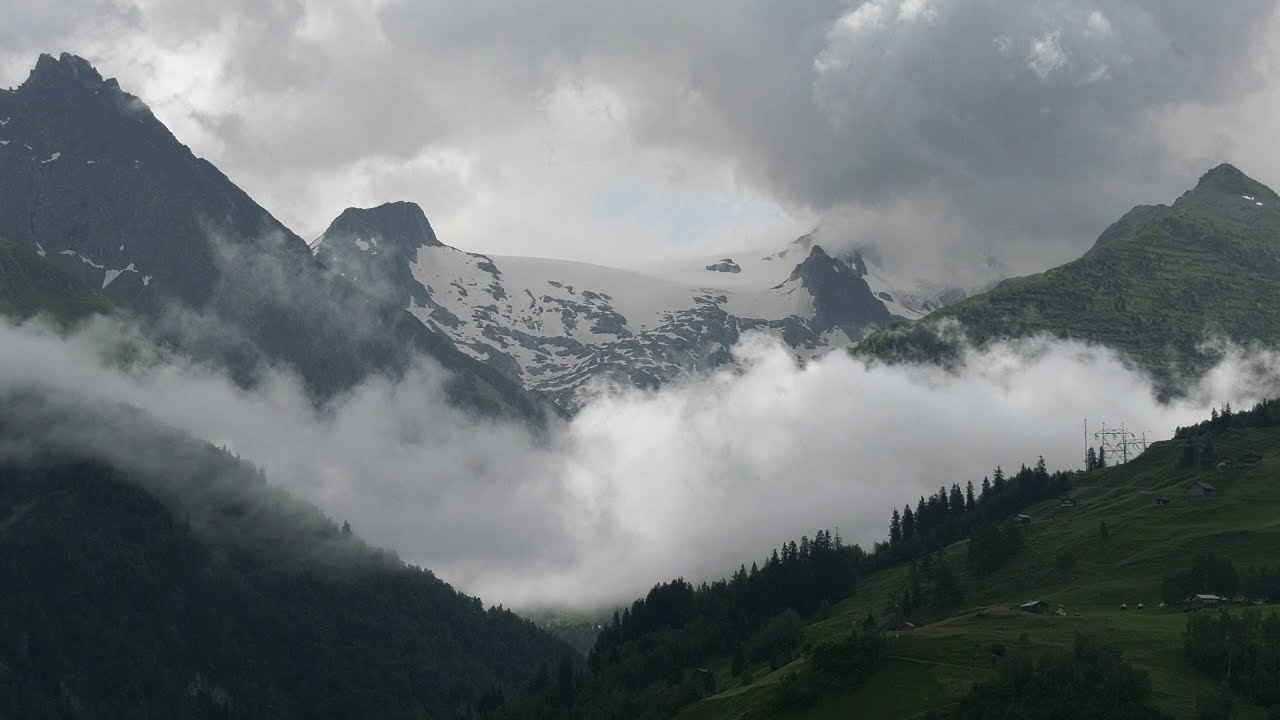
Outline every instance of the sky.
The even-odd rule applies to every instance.
[[[1280,23],[1275,0],[1034,0],[735,0],[500,0],[356,0],[321,2],[302,0],[66,0],[53,4],[0,0],[0,87],[20,84],[40,51],[79,53],[144,100],[175,133],[304,237],[315,237],[343,208],[406,199],[422,204],[444,242],[477,252],[557,257],[635,267],[675,254],[775,246],[819,226],[827,244],[872,247],[895,274],[965,287],[1067,261],[1083,252],[1106,226],[1134,204],[1171,201],[1208,168],[1227,160],[1267,184],[1280,186],[1280,143],[1270,121],[1280,113]]]
[[[956,373],[925,367],[865,365],[840,352],[799,366],[787,348],[764,336],[749,336],[736,349],[737,367],[647,391],[617,388],[592,401],[572,419],[535,438],[523,424],[475,420],[444,401],[441,369],[426,364],[398,380],[376,377],[318,410],[289,375],[273,374],[249,392],[209,368],[172,358],[119,365],[121,343],[134,343],[138,331],[113,319],[101,321],[67,337],[36,325],[0,325],[0,394],[35,388],[50,398],[67,397],[119,420],[82,427],[75,437],[124,468],[145,471],[166,452],[148,450],[124,404],[139,409],[151,420],[227,448],[266,471],[267,481],[314,505],[376,546],[388,548],[485,602],[526,610],[601,610],[642,595],[654,584],[680,576],[695,582],[723,578],[785,542],[829,528],[866,548],[885,537],[890,511],[954,483],[979,482],[998,465],[1012,470],[1043,455],[1050,469],[1077,469],[1083,464],[1084,418],[1165,439],[1228,401],[1239,408],[1280,392],[1280,355],[1270,351],[1227,349],[1224,361],[1174,405],[1156,402],[1148,379],[1102,348],[1034,339],[971,353]]]

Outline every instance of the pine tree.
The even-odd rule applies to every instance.
[[[964,495],[958,484],[953,484],[950,491],[949,504],[949,510],[954,515],[960,515],[964,513],[966,508],[966,503]]]
[[[999,493],[1004,489],[1005,483],[1005,478],[1001,467],[997,466],[993,474],[992,481],[992,492]]]
[[[904,506],[902,517],[902,531],[903,539],[909,541],[915,537],[916,533],[916,519],[915,514],[909,506]]]
[[[1098,460],[1097,451],[1092,447],[1088,447],[1086,455],[1086,471],[1092,471],[1098,469]]]
[[[991,491],[991,485],[988,477],[984,476],[981,483],[980,499],[984,501],[989,498]]]
[[[968,480],[966,485],[965,494],[965,501],[964,505],[966,513],[974,510],[975,502],[974,486],[972,480]]]
[[[1107,459],[1105,446],[1099,446],[1097,453],[1097,463],[1096,468],[1099,469],[1107,467]]]

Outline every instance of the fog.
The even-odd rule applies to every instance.
[[[1043,454],[1051,469],[1081,466],[1084,422],[1119,424],[1159,440],[1225,402],[1241,406],[1275,393],[1280,363],[1274,353],[1226,348],[1225,359],[1177,404],[1157,403],[1148,379],[1106,349],[1040,339],[969,351],[960,370],[869,364],[839,352],[800,367],[785,348],[764,336],[748,336],[735,350],[737,366],[650,392],[601,387],[578,415],[539,437],[520,424],[478,420],[444,402],[439,368],[422,364],[399,380],[374,379],[316,409],[293,377],[273,372],[252,392],[238,387],[214,370],[166,357],[121,353],[139,337],[115,320],[101,320],[68,338],[39,325],[0,325],[0,391],[31,389],[63,392],[95,406],[126,402],[162,423],[228,448],[266,470],[268,480],[318,507],[375,545],[385,546],[485,601],[527,609],[596,608],[633,598],[658,581],[680,576],[695,580],[722,577],[786,540],[835,527],[847,541],[867,545],[885,535],[889,511],[947,484],[979,480],[998,464],[1014,468]],[[146,456],[146,447],[121,449],[117,456]]]

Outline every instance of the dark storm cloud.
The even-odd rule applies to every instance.
[[[290,221],[313,214],[300,230],[322,227],[330,213],[376,192],[423,200],[436,217],[483,197],[499,197],[482,212],[513,217],[494,223],[458,211],[456,238],[510,252],[512,225],[546,229],[520,240],[530,253],[574,254],[602,244],[574,176],[592,173],[588,188],[641,176],[691,177],[711,194],[724,189],[696,171],[714,168],[793,212],[798,224],[824,217],[833,242],[877,244],[902,265],[983,265],[988,255],[1015,272],[1078,255],[1106,224],[1135,203],[1169,200],[1217,161],[1236,161],[1265,181],[1280,177],[1276,142],[1224,132],[1238,101],[1275,92],[1276,0],[1168,1],[866,0],[862,2],[590,2],[583,0],[460,3],[387,0],[184,3],[155,0],[132,5],[82,2],[74,12],[28,11],[17,15],[16,48],[83,45],[139,84],[154,84],[165,113]],[[601,147],[576,144],[596,124],[616,130]],[[568,93],[574,97],[573,114],[547,111]],[[534,151],[548,144],[562,165]],[[108,34],[88,19],[102,15]],[[538,199],[520,197],[538,184]]]

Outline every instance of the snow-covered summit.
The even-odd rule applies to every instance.
[[[375,293],[394,297],[425,325],[450,337],[460,350],[501,370],[567,408],[576,407],[592,380],[599,379],[646,387],[656,386],[681,374],[714,368],[730,360],[729,350],[743,332],[758,330],[776,335],[805,358],[854,344],[869,332],[896,319],[920,317],[923,312],[898,301],[893,288],[860,258],[832,257],[815,243],[790,243],[776,254],[742,253],[690,258],[642,272],[562,260],[468,253],[439,242],[418,206],[401,202],[367,210],[347,209],[311,247],[334,272]]]

